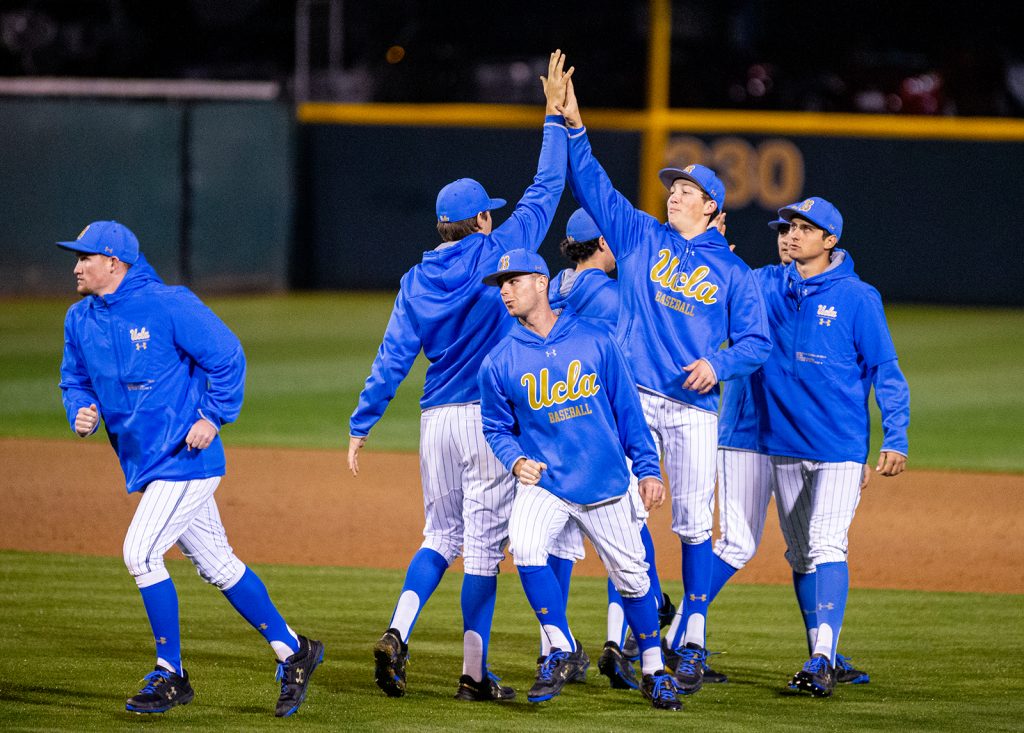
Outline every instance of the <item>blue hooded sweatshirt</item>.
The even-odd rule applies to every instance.
[[[518,247],[537,251],[549,227],[564,187],[566,167],[566,130],[562,116],[546,116],[537,175],[509,218],[489,234],[474,233],[451,245],[425,252],[422,261],[404,275],[384,337],[350,420],[350,436],[365,438],[384,412],[421,350],[429,361],[420,407],[424,409],[445,405],[468,404],[480,402],[477,374],[484,356],[508,332],[511,322],[497,288],[484,285],[481,278],[497,270],[501,254]]]
[[[760,367],[754,373],[733,379],[721,385],[722,397],[718,424],[719,434],[718,442],[719,447],[756,452],[763,452],[758,441],[758,423],[751,385],[753,375],[760,371]],[[782,265],[775,264],[753,270],[759,282],[763,282],[764,271],[772,268],[782,269]]]
[[[621,304],[615,336],[634,372],[638,387],[709,412],[718,413],[719,393],[717,385],[706,395],[681,387],[688,375],[682,368],[701,357],[712,366],[719,382],[752,373],[766,359],[771,348],[763,301],[752,270],[730,250],[726,239],[714,228],[687,241],[672,227],[637,209],[617,191],[592,153],[585,129],[569,131],[570,186],[576,199],[592,217],[616,257]],[[719,350],[726,340],[731,346]]]
[[[219,434],[205,450],[188,450],[184,440],[194,422],[203,417],[218,428],[236,419],[242,406],[245,374],[245,358],[240,342],[225,324],[187,288],[165,286],[142,257],[128,272],[116,291],[108,296],[88,296],[71,306],[66,314],[60,388],[67,417],[73,431],[78,409],[96,404],[124,473],[128,492],[138,491],[154,480],[178,481],[224,475],[225,457]]]
[[[569,308],[564,309],[546,339],[515,322],[510,334],[493,349],[482,364],[479,377],[484,434],[494,454],[510,470],[521,456],[548,464],[538,485],[564,500],[585,505],[599,503],[626,494],[631,476],[625,457],[632,459],[632,471],[638,478],[661,477],[659,460],[635,387],[635,381],[619,348],[603,328],[583,321]]]
[[[618,282],[598,268],[588,268],[577,273],[573,268],[559,271],[551,280],[549,288],[549,301],[552,309],[558,311],[568,304],[584,320],[603,327],[607,332],[613,334],[617,323],[619,308]]]
[[[766,454],[830,462],[866,462],[869,448],[870,421],[868,401],[872,385],[882,414],[883,438],[882,450],[908,455],[909,387],[898,365],[896,351],[887,324],[879,291],[858,279],[849,253],[836,248],[828,270],[803,280],[793,263],[784,267],[763,268],[762,281],[774,345],[769,359],[751,381],[761,446]]]

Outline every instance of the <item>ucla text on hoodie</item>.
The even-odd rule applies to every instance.
[[[710,412],[718,412],[718,387],[705,395],[681,387],[687,376],[682,367],[702,357],[711,365],[720,382],[749,374],[766,359],[771,347],[762,297],[751,269],[730,251],[726,239],[713,228],[688,241],[666,224],[637,209],[613,187],[606,173],[593,156],[585,130],[572,131],[569,139],[570,185],[578,202],[594,219],[616,257],[619,279],[620,308],[616,336],[641,388]],[[727,340],[729,348],[718,349]]]
[[[594,504],[625,494],[629,486],[629,472],[625,457],[633,460],[633,473],[639,478],[660,477],[660,467],[653,440],[645,420],[633,376],[621,352],[603,328],[583,321],[567,306],[546,339],[516,323],[509,334],[485,358],[479,374],[484,435],[497,458],[510,470],[521,456],[548,464],[538,484],[560,498],[580,504]]]
[[[770,358],[751,380],[762,453],[831,462],[866,462],[869,448],[870,419],[868,401],[873,384],[882,416],[883,436],[882,450],[908,455],[909,388],[900,368],[878,291],[857,277],[851,256],[844,250],[836,249],[828,270],[803,280],[792,263],[784,267],[770,267],[759,270],[774,342]]]
[[[69,308],[65,320],[61,384],[64,408],[73,431],[78,409],[97,403],[110,440],[124,472],[128,492],[138,491],[154,480],[177,481],[225,475],[225,456],[219,434],[205,450],[187,450],[184,440],[194,422],[203,417],[218,428],[236,419],[242,406],[246,364],[241,344],[225,324],[187,288],[166,286],[141,258],[128,272],[115,293],[105,296],[88,296]]]

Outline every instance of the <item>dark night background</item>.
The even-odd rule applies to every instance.
[[[807,110],[955,115],[1018,116],[1024,115],[1024,24],[1018,3],[933,3],[882,1],[812,3],[793,0],[676,0],[672,4],[671,107]],[[328,1],[311,4],[310,56],[314,70],[311,98],[341,101],[414,102],[537,102],[536,79],[553,47],[562,47],[576,66],[587,106],[637,108],[645,103],[649,3],[645,0],[602,4],[524,0],[515,3],[379,1],[338,3],[341,65],[328,71]],[[0,76],[110,77],[279,81],[289,95],[295,62],[296,2],[268,0],[76,0],[8,0],[0,4]]]

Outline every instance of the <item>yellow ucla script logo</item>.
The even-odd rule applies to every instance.
[[[711,271],[706,265],[698,267],[688,274],[679,270],[679,258],[672,256],[670,249],[663,249],[659,251],[659,258],[650,271],[650,279],[654,282],[685,297],[692,298],[702,303],[710,305],[718,301],[715,297],[719,286],[704,280]]]
[[[600,391],[596,373],[582,374],[582,363],[578,360],[573,360],[568,367],[566,380],[549,383],[550,378],[548,368],[541,369],[539,377],[532,373],[523,374],[520,385],[526,387],[530,407],[535,410],[595,395]]]

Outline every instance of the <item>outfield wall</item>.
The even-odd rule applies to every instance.
[[[0,242],[8,256],[0,283],[0,295],[68,292],[71,264],[51,243],[75,236],[91,219],[117,218],[135,230],[152,262],[169,282],[188,282],[201,291],[313,289],[396,289],[400,276],[438,241],[433,214],[437,189],[458,176],[479,178],[493,195],[515,201],[533,177],[541,138],[538,109],[524,107],[337,105],[318,111],[274,101],[166,101],[0,97]],[[659,201],[657,181],[640,181],[640,169],[651,169],[652,149],[666,164],[707,163],[718,170],[727,184],[728,237],[751,265],[769,264],[775,256],[773,237],[765,225],[780,205],[818,194],[835,201],[847,219],[842,245],[850,250],[862,277],[877,286],[888,301],[1024,305],[1024,255],[1018,240],[1024,227],[1017,170],[1024,167],[1024,122],[789,113],[723,113],[678,110],[660,114],[601,110],[587,116],[595,151],[621,192],[633,201]],[[553,267],[563,265],[556,244],[575,202],[565,196],[541,251]]]
[[[744,134],[707,136],[673,135],[667,147],[666,164],[706,163],[721,171],[727,187],[728,237],[751,265],[769,264],[776,257],[774,237],[766,225],[778,207],[811,195],[821,195],[839,205],[846,222],[841,245],[851,252],[861,277],[875,285],[888,301],[1024,305],[1024,249],[1020,240],[1024,227],[1019,172],[1024,166],[1024,142]],[[309,124],[303,128],[306,202],[305,264],[300,271],[300,284],[314,288],[395,288],[402,273],[419,259],[419,252],[437,243],[433,217],[436,193],[442,185],[463,175],[479,179],[491,195],[516,200],[532,178],[540,143],[540,129],[487,129]],[[622,193],[638,201],[641,139],[638,132],[591,130],[594,151]],[[563,263],[556,247],[574,203],[567,194],[541,251],[551,266]]]
[[[72,239],[93,219],[117,219],[137,233],[144,253],[168,282],[188,282],[203,290],[251,290],[284,289],[288,283],[288,263],[294,223],[294,121],[291,107],[274,101],[134,101],[98,99],[1,98],[0,111],[0,245],[5,253],[4,275],[0,278],[0,295],[66,293],[72,286],[73,258],[52,246],[55,240]]]

